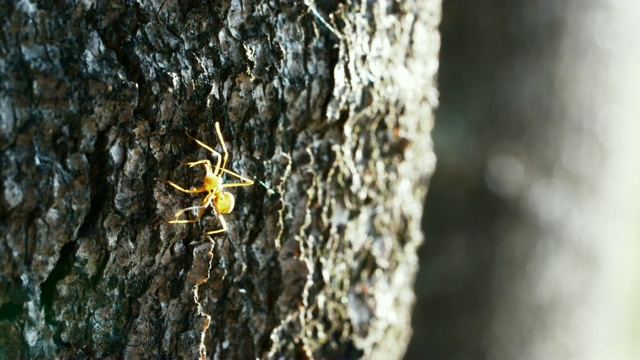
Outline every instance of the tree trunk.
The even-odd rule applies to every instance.
[[[640,33],[640,1],[567,1],[493,0],[477,2],[454,0],[443,3],[441,64],[438,79],[442,96],[434,135],[439,168],[430,183],[425,228],[428,244],[420,250],[424,253],[416,288],[418,303],[413,314],[418,320],[421,312],[430,321],[414,322],[415,338],[408,351],[407,358],[456,359],[640,359],[639,324],[640,284],[640,155],[640,101],[640,44],[634,35]]]
[[[0,357],[59,358],[90,357],[199,357],[401,357],[409,337],[417,247],[423,239],[418,227],[426,185],[434,165],[429,134],[437,98],[433,77],[437,69],[439,0],[412,4],[273,3],[233,2],[81,2],[73,4],[24,1],[0,5],[0,92],[0,134],[2,194],[0,205]],[[186,194],[154,178],[168,179],[187,189],[201,186],[205,174],[200,166],[188,167],[183,163],[215,158],[184,132],[223,153],[213,123],[219,122],[230,157],[226,168],[265,183],[229,189],[236,196],[235,210],[226,216],[227,232],[210,236],[205,234],[222,226],[209,205],[201,221],[187,224],[168,223],[179,209],[200,205],[206,194]],[[180,216],[194,218],[191,210]]]

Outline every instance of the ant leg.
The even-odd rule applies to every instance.
[[[188,167],[192,167],[196,165],[203,164],[204,164],[205,168],[207,167],[207,163],[210,167],[211,165],[211,164],[209,160],[198,160],[200,161],[190,162],[184,163],[190,166]]]
[[[174,183],[170,181],[158,178],[154,178],[154,180],[160,181],[164,182],[180,191],[187,193],[199,193],[209,191],[204,188],[205,187],[200,187],[196,189],[188,190],[185,189]]]
[[[216,172],[215,170],[214,175],[216,175],[220,168],[222,157],[220,153],[216,151],[212,148],[193,137],[187,133],[186,133],[188,137],[195,141],[199,145],[209,151],[215,156],[217,157]],[[225,154],[226,152],[226,147],[225,149]],[[226,163],[226,158],[225,160],[225,165]]]
[[[203,164],[204,167],[206,172],[207,172],[207,176],[215,176],[215,174],[212,169],[211,164],[209,160],[200,160],[198,161],[185,163],[191,167],[195,166],[196,165]]]
[[[176,218],[173,220],[169,221],[169,223],[194,223],[198,221],[202,215],[203,211],[204,211],[204,207],[200,206],[194,206],[186,208],[180,210],[176,212],[174,216]],[[199,208],[200,210],[197,218],[192,220],[184,219],[178,219],[179,216],[185,212],[188,211]]]
[[[168,223],[192,223],[196,222],[201,218],[203,214],[205,209],[210,205],[210,200],[213,194],[209,193],[205,198],[200,206],[194,206],[182,209],[176,212],[174,216],[176,218]],[[185,219],[178,219],[179,216],[185,212],[191,210],[198,208],[200,209],[198,215],[195,219],[191,220]]]
[[[222,227],[222,228],[217,230],[211,231],[206,233],[206,235],[210,235],[219,233],[223,233],[227,231],[227,228],[226,223],[222,215],[223,214],[218,214],[218,217],[221,223]]]
[[[223,163],[222,168],[219,167],[220,164],[218,162],[218,167],[216,168],[217,170],[226,168],[226,164],[228,159],[228,152],[226,146],[226,145],[222,136],[219,124],[219,122],[216,122],[215,125],[216,130],[219,141],[220,142],[223,149],[224,155],[224,159]]]
[[[230,170],[226,169],[221,169],[223,173],[224,172],[241,180],[242,180],[242,182],[236,183],[225,183],[221,185],[224,187],[234,187],[249,186],[254,184],[254,181],[249,179]]]

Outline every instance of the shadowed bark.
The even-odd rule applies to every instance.
[[[217,357],[232,358],[267,357],[401,357],[409,337],[417,247],[422,240],[419,224],[427,181],[435,165],[429,135],[437,95],[433,79],[437,69],[439,1],[410,4],[277,3],[229,2],[83,2],[72,4],[24,1],[0,5],[0,133],[2,196],[0,203],[0,357]],[[190,168],[182,163],[213,157],[186,135],[184,131],[221,152],[213,124],[219,121],[230,156],[227,168],[265,183],[231,189],[237,199],[234,211],[225,217],[229,231],[221,235],[202,236],[221,225],[209,209],[197,224],[168,224],[177,210],[200,204],[205,194],[185,194],[153,178],[168,179],[186,188],[201,186],[204,175],[201,166]]]

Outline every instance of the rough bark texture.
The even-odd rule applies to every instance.
[[[321,2],[317,4],[232,2],[32,2],[24,1],[0,4],[0,168],[2,183],[0,210],[0,357],[183,357],[212,356],[226,358],[273,357],[400,357],[410,336],[409,322],[417,247],[422,240],[418,225],[427,182],[434,164],[429,133],[437,97],[433,79],[437,69],[439,0],[402,4]],[[199,204],[203,197],[181,193],[154,178],[169,179],[185,187],[200,186],[204,171],[180,164],[211,156],[186,136],[185,131],[220,151],[213,124],[219,121],[231,156],[227,168],[262,179],[270,189],[257,185],[235,189],[236,209],[227,216],[228,232],[210,237],[201,234],[220,225],[211,213],[197,224],[167,224],[178,209]]]

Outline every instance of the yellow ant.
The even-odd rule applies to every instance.
[[[213,169],[210,160],[202,160],[186,163],[191,167],[202,164],[206,171],[204,181],[202,186],[195,189],[187,190],[170,181],[156,178],[155,180],[162,181],[182,192],[189,193],[195,193],[208,192],[200,206],[194,206],[177,211],[174,216],[174,220],[169,221],[169,223],[195,223],[201,218],[205,210],[208,206],[212,206],[223,228],[216,230],[207,232],[204,234],[209,235],[226,232],[227,228],[223,215],[228,214],[232,211],[235,203],[234,195],[225,191],[224,188],[247,186],[253,185],[253,181],[225,168],[228,158],[227,148],[221,133],[219,123],[216,121],[215,126],[216,132],[224,153],[224,157],[212,148],[187,134],[193,140],[199,145],[209,151],[215,156],[217,156],[217,163]],[[178,218],[183,213],[195,209],[199,209],[197,218],[192,220]],[[224,183],[222,176],[224,172],[243,181],[234,183]]]

